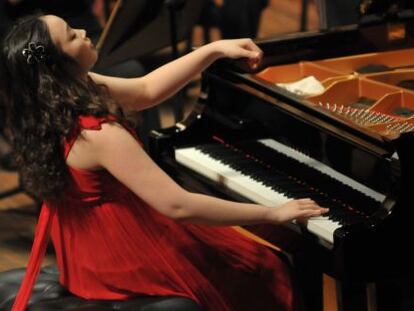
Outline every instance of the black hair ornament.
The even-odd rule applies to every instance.
[[[22,54],[26,59],[27,64],[31,64],[44,62],[46,59],[46,50],[44,45],[39,43],[31,42],[28,44],[28,48],[23,49]]]

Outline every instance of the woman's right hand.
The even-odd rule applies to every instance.
[[[245,58],[250,69],[257,69],[262,59],[263,55],[263,51],[256,45],[252,39],[246,38],[239,39],[228,39],[215,41],[209,44],[209,45],[213,47],[216,52],[220,53],[220,57],[223,57],[233,59]]]
[[[268,215],[269,222],[275,224],[279,224],[290,221],[296,219],[305,220],[311,217],[323,215],[329,211],[329,209],[321,207],[314,201],[308,198],[298,199],[289,201],[279,206],[274,208],[270,208]]]

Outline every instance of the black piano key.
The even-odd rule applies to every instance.
[[[336,221],[343,225],[356,223],[364,220],[360,216],[348,210],[345,204],[339,200],[334,200],[326,194],[314,188],[291,175],[267,166],[269,164],[273,165],[276,160],[280,166],[286,165],[286,160],[284,155],[264,146],[272,151],[271,160],[266,156],[266,161],[256,158],[257,154],[247,153],[239,149],[232,148],[221,145],[203,145],[196,148],[216,160],[227,165],[239,173],[250,177],[277,192],[283,194],[287,197],[292,199],[311,198],[321,206],[331,209],[327,215],[329,219]],[[263,145],[255,142],[248,144],[253,150],[263,152]],[[311,168],[306,167],[306,170],[311,170]],[[293,161],[289,157],[287,161]],[[312,176],[315,178],[315,171]]]
[[[332,178],[329,176],[317,171],[306,165],[272,149],[256,141],[238,143],[237,146],[249,153],[253,153],[260,159],[269,164],[277,167],[282,170],[285,169],[289,171],[289,174],[293,174],[299,178],[311,184],[316,182],[319,188],[331,194],[335,197],[351,205],[360,207],[365,213],[370,214],[376,210],[378,206],[377,202],[371,198]]]

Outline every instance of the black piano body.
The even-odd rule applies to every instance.
[[[238,153],[250,159],[253,166],[262,165],[259,173],[249,171],[245,174],[260,179],[266,172],[272,176],[280,174],[305,190],[305,195],[312,194],[326,202],[341,225],[334,231],[331,242],[296,224],[289,224],[284,228],[257,226],[248,228],[266,239],[284,246],[286,235],[291,235],[310,245],[314,265],[325,273],[345,282],[373,282],[410,273],[413,267],[408,242],[412,234],[411,223],[413,212],[411,201],[414,151],[414,134],[410,125],[412,121],[408,116],[403,122],[387,119],[391,107],[414,108],[413,92],[397,85],[387,74],[395,74],[399,67],[405,67],[409,78],[410,65],[414,66],[414,23],[412,19],[402,17],[395,21],[358,26],[354,25],[328,31],[296,34],[258,42],[264,52],[263,71],[252,73],[240,62],[216,62],[203,75],[201,93],[198,102],[188,118],[172,127],[151,132],[150,152],[152,156],[174,179],[188,189],[240,201],[253,201],[241,193],[229,188],[225,179],[214,180],[176,161],[177,150],[199,146],[211,155],[222,148]],[[305,66],[314,66],[316,75],[321,67],[333,72],[330,84],[320,96],[300,96],[275,85],[272,81],[272,73],[303,76],[313,71]],[[340,100],[353,90],[361,97],[374,97],[373,110],[346,107],[346,101]],[[271,152],[267,155],[266,143],[273,140],[304,156],[306,160],[299,161]],[[383,73],[354,75],[355,64],[370,66],[379,59],[389,65]],[[326,168],[319,171],[307,166],[307,159]],[[280,189],[277,180],[265,176],[265,185],[274,181],[276,190]],[[340,180],[330,177],[330,168],[345,178]],[[293,197],[301,197],[301,191],[292,190]],[[347,178],[355,182],[357,186],[347,184]],[[373,195],[364,194],[365,186]],[[375,110],[380,101],[382,106]]]

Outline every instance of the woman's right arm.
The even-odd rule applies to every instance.
[[[277,224],[297,218],[305,218],[322,214],[327,211],[309,199],[293,200],[276,208],[271,208],[255,204],[239,203],[221,199],[205,195],[188,192],[181,187],[156,165],[132,136],[121,125],[114,123],[103,124],[100,131],[90,130],[84,131],[82,140],[78,140],[72,150],[68,159],[68,164],[72,166],[89,169],[105,168],[115,177],[149,205],[168,217],[179,221],[217,225],[238,225],[264,223],[270,223]],[[75,159],[82,159],[76,163]]]
[[[231,40],[221,40],[209,43],[183,56],[160,67],[142,77],[132,78],[119,78],[106,76],[90,72],[90,76],[96,83],[104,85],[108,88],[110,94],[124,109],[137,111],[151,107],[160,103],[176,93],[202,71],[219,58],[244,58],[251,68],[256,69],[262,57],[262,52],[252,40],[248,39],[233,39]]]

